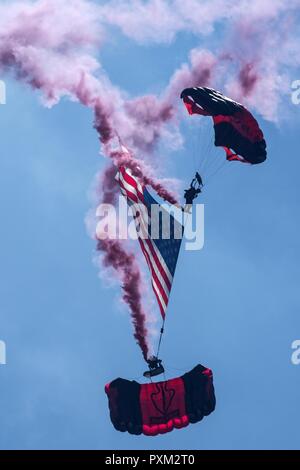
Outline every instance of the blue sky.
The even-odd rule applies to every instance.
[[[24,86],[7,78],[7,104],[0,107],[1,141],[0,203],[1,219],[0,310],[1,314],[0,337],[7,344],[7,366],[0,366],[0,398],[1,408],[0,449],[288,449],[299,448],[299,404],[300,368],[291,364],[291,343],[300,337],[299,303],[300,247],[298,126],[300,108],[286,102],[290,117],[278,126],[262,121],[268,145],[269,157],[265,164],[251,168],[245,165],[229,164],[208,183],[201,200],[205,205],[205,246],[201,252],[181,252],[171,298],[162,355],[167,368],[168,377],[180,375],[200,362],[214,370],[217,401],[216,411],[201,423],[157,438],[136,437],[116,432],[110,423],[104,389],[105,383],[121,375],[127,378],[139,377],[145,367],[139,350],[134,341],[128,313],[118,305],[118,289],[104,286],[92,261],[95,244],[87,235],[84,218],[90,206],[88,192],[95,173],[103,166],[96,133],[92,129],[92,113],[76,104],[64,101],[51,110],[43,108],[34,94]],[[113,41],[103,52],[101,59],[113,82],[133,94],[162,90],[174,68],[180,65],[196,41],[186,34],[170,45],[156,46],[137,46],[131,40]],[[174,154],[166,167],[167,174],[184,178],[187,185],[194,172],[191,144],[187,144],[185,148]],[[192,134],[185,126],[183,130],[187,137]]]

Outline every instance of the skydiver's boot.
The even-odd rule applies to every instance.
[[[165,370],[163,366],[161,365],[154,369],[149,369],[149,370],[144,372],[143,376],[146,378],[149,378],[157,376],[165,372]]]

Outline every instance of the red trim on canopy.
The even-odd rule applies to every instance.
[[[264,137],[262,132],[259,127],[257,122],[251,114],[244,108],[242,110],[237,112],[232,115],[219,115],[213,116],[214,125],[216,125],[227,122],[233,126],[238,132],[249,140],[253,143],[261,141]]]
[[[227,147],[223,147],[226,153],[226,159],[229,161],[238,161],[244,163],[251,164],[251,163],[245,160],[245,159],[238,155],[232,152],[232,150]]]
[[[205,116],[210,116],[211,114],[206,111],[205,110],[200,108],[200,106],[196,106],[198,105],[188,97],[184,97],[183,100],[185,106],[187,110],[190,115],[195,114],[197,114]]]

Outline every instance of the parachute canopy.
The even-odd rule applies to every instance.
[[[214,89],[205,87],[196,87],[183,90],[181,96],[187,109],[190,114],[197,114],[205,116],[210,116],[213,118],[215,134],[215,145],[224,147],[227,155],[227,159],[231,161],[236,160],[256,164],[264,162],[267,155],[266,148],[266,144],[263,133],[253,115],[241,104],[230,99]]]
[[[132,434],[152,436],[169,432],[176,428],[182,428],[202,420],[204,416],[209,415],[215,408],[215,398],[212,371],[198,364],[193,370],[178,378],[156,383],[140,384],[135,381],[130,381],[120,378],[106,385],[105,390],[108,397],[111,420],[116,430]]]

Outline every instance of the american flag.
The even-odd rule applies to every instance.
[[[172,215],[168,214],[150,194],[144,185],[132,173],[130,169],[123,166],[119,168],[116,178],[120,186],[122,194],[126,197],[128,205],[131,206],[135,222],[139,242],[150,271],[153,290],[157,299],[161,314],[164,320],[166,312],[181,244],[183,232],[183,226]],[[167,233],[166,234],[164,221],[168,219]],[[162,214],[153,220],[153,214],[158,214]],[[158,210],[153,211],[153,204]]]

